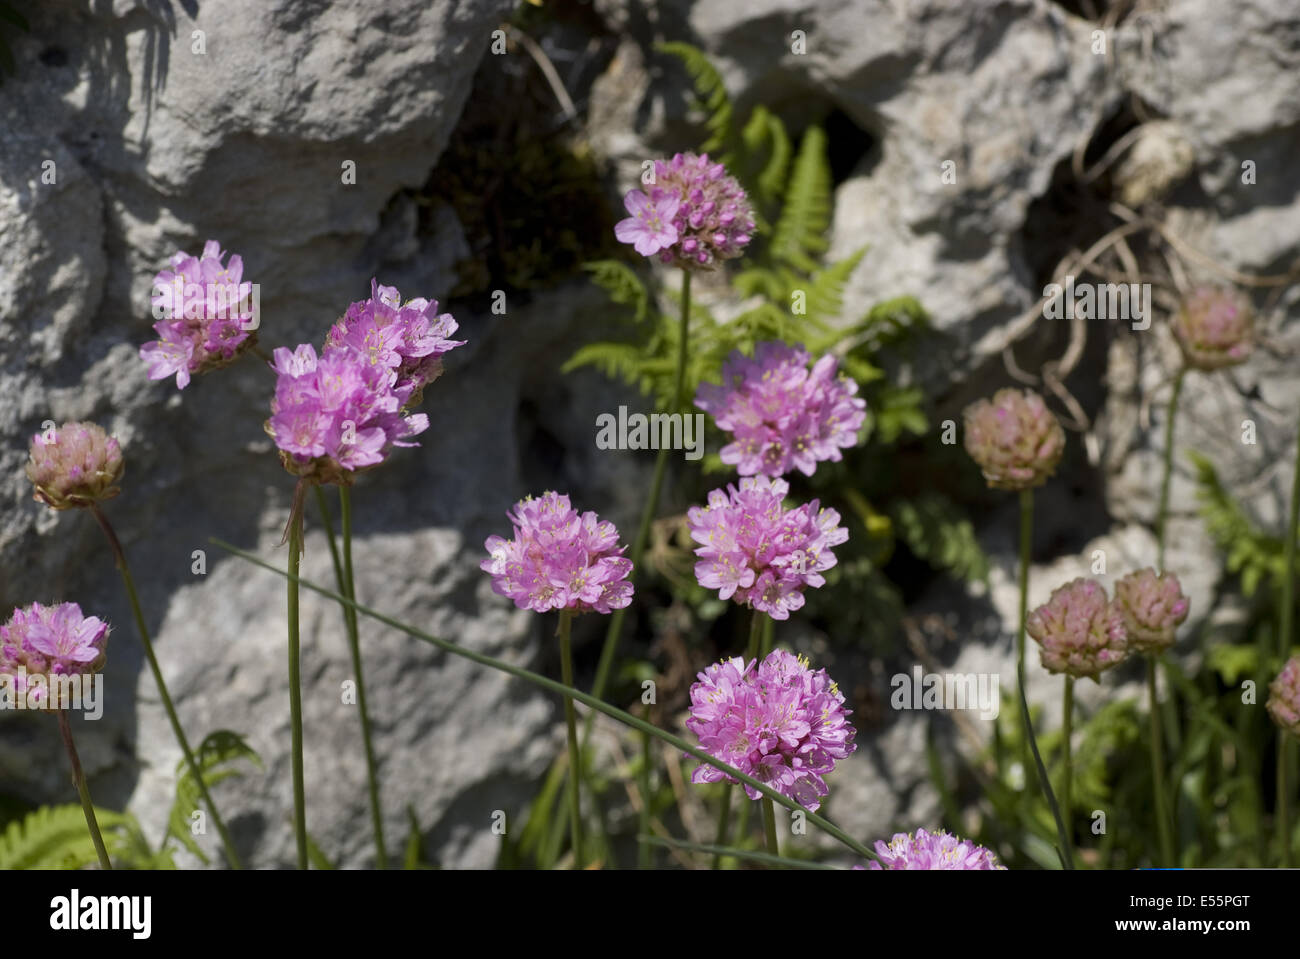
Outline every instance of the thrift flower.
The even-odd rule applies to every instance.
[[[69,602],[51,606],[34,603],[27,607],[15,609],[10,620],[0,628],[0,676],[15,698],[21,696],[28,704],[42,708],[62,708],[69,704],[59,702],[60,685],[51,679],[58,676],[89,675],[99,671],[105,663],[109,625],[95,617],[85,617],[77,604]]]
[[[124,463],[118,442],[95,423],[72,422],[50,432],[36,434],[31,441],[26,472],[34,487],[34,499],[58,510],[90,506],[118,495],[124,470]]]
[[[964,444],[967,451],[980,467],[989,487],[1015,491],[1042,485],[1054,472],[1064,450],[1065,436],[1060,424],[1047,407],[1042,397],[1032,391],[1006,388],[997,391],[991,400],[983,399],[967,407],[964,412]]]
[[[801,348],[777,342],[758,343],[752,359],[737,350],[724,361],[721,385],[702,383],[694,403],[713,415],[720,429],[734,434],[734,441],[721,450],[721,461],[734,466],[742,476],[760,473],[778,477],[795,468],[806,475],[813,475],[817,462],[842,460],[841,449],[854,446],[865,417],[866,400],[856,397],[857,383],[846,376],[837,376],[838,360],[832,355],[823,356],[809,369],[810,355]]]
[[[850,711],[843,708],[844,697],[823,669],[812,671],[807,660],[776,649],[756,666],[738,657],[719,662],[698,674],[699,681],[690,688],[691,708],[686,727],[698,737],[702,748],[711,756],[760,781],[813,811],[828,792],[823,776],[854,751],[856,731],[846,718]],[[692,773],[692,782],[737,781],[709,764],[702,764]],[[746,783],[746,794],[757,801],[763,794]]]
[[[871,870],[1005,870],[994,853],[986,848],[943,831],[932,834],[923,829],[918,829],[915,834],[897,833],[888,844],[879,840],[874,844],[881,861],[872,861],[867,868]]]
[[[459,327],[450,313],[438,314],[438,301],[416,298],[403,303],[396,287],[379,285],[373,278],[371,299],[352,303],[345,314],[329,331],[323,353],[328,356],[340,350],[351,350],[371,365],[385,369],[395,393],[406,408],[418,405],[424,388],[442,373],[441,356],[466,342],[448,339]]]
[[[1189,367],[1204,371],[1210,371],[1240,363],[1247,359],[1254,346],[1253,312],[1250,302],[1233,290],[1204,286],[1192,292],[1183,302],[1172,321],[1173,331]]]
[[[1027,618],[1026,629],[1029,635],[1041,645],[1042,665],[1052,673],[1065,673],[1075,677],[1087,677],[1097,680],[1100,673],[1122,661],[1128,653],[1128,642],[1121,613],[1107,598],[1105,590],[1096,580],[1077,578],[1053,591],[1047,603],[1034,610]]]
[[[1115,604],[1122,615],[1130,647],[1135,653],[1158,653],[1173,645],[1177,628],[1187,619],[1190,601],[1183,595],[1177,577],[1171,573],[1157,574],[1153,568],[1145,568],[1122,577],[1115,585]]]
[[[356,472],[382,463],[394,448],[419,445],[406,440],[427,430],[429,423],[426,414],[402,415],[403,398],[394,391],[390,368],[368,363],[354,350],[335,350],[318,359],[313,346],[303,343],[293,352],[281,347],[273,352],[273,367],[278,376],[271,417],[264,426],[279,447],[282,462],[288,472],[317,482],[350,485]]]
[[[781,504],[789,489],[787,482],[762,475],[742,478],[738,489],[733,485],[710,492],[707,507],[692,507],[687,514],[690,536],[698,544],[695,571],[698,582],[709,589],[717,589],[721,600],[733,598],[782,621],[804,605],[803,587],[821,587],[826,579],[820,574],[837,563],[831,548],[848,540],[848,531],[837,525],[841,516],[834,509],[819,509],[818,500],[787,510]]]
[[[750,241],[755,228],[752,210],[745,191],[720,163],[711,163],[707,155],[684,154],[678,153],[670,161],[656,160],[654,166],[654,180],[645,193],[634,189],[625,196],[625,206],[632,217],[616,223],[615,234],[621,242],[633,244],[637,252],[647,256],[657,254],[661,262],[689,269],[712,269],[720,261],[739,257]]]
[[[1278,726],[1295,736],[1300,737],[1300,656],[1292,656],[1286,663],[1282,670],[1269,686],[1270,695],[1266,705],[1267,711]]]
[[[491,535],[484,543],[489,555],[479,566],[491,575],[493,592],[512,599],[518,608],[541,612],[564,609],[607,614],[630,605],[633,587],[627,579],[632,569],[631,561],[623,557],[616,527],[590,511],[580,514],[572,508],[568,496],[548,491],[539,498],[522,499],[508,515],[514,527],[511,540]]]
[[[192,375],[226,366],[254,344],[256,319],[252,301],[254,284],[242,280],[242,257],[233,254],[223,267],[224,254],[217,241],[209,239],[200,258],[180,251],[171,257],[171,269],[159,272],[155,278],[153,304],[156,316],[161,312],[163,318],[153,326],[160,339],[140,348],[139,356],[147,365],[149,379],[163,379],[175,374],[178,389],[187,386]]]

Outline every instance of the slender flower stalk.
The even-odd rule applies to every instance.
[[[1179,400],[1188,368],[1183,366],[1175,376],[1166,414],[1162,476],[1156,520],[1157,548],[1157,569],[1160,573],[1165,570],[1165,555],[1167,540],[1168,507],[1173,465],[1175,425]]]
[[[1284,571],[1280,600],[1281,604],[1278,648],[1279,658],[1286,659],[1291,647],[1294,618],[1295,595],[1294,591],[1297,574],[1297,539],[1300,535],[1300,435],[1298,435],[1295,466],[1285,538]],[[1292,863],[1290,806],[1292,799],[1290,789],[1294,748],[1285,735],[1280,735],[1277,750],[1277,820],[1281,866],[1289,869]]]
[[[388,861],[383,832],[382,806],[364,682],[356,612],[353,607],[342,605],[352,662],[367,770],[369,800],[376,853],[377,869],[388,869]],[[355,600],[355,587],[352,574],[351,551],[351,511],[348,487],[339,487],[343,525],[343,552],[339,551],[323,490],[318,484],[313,488],[318,508],[326,534],[339,592]]]
[[[642,869],[653,868],[653,847],[650,841],[651,801],[651,777],[650,773],[651,755],[651,736],[641,731],[641,762],[638,780],[638,786],[641,796],[641,805],[638,824],[638,866]],[[651,712],[650,707],[647,703],[644,710],[644,719],[649,723]]]
[[[771,798],[763,797],[761,801],[767,848],[769,853],[774,856],[779,856],[778,840],[774,808]]]
[[[104,533],[111,547],[116,565],[123,581],[148,664],[174,736],[183,753],[189,773],[211,815],[213,823],[221,840],[225,856],[232,869],[242,869],[242,864],[226,825],[220,814],[182,727],[161,670],[142,611],[133,577],[123,549],[112,525],[98,505],[94,504],[89,509]]]
[[[1062,729],[1063,743],[1062,792],[1061,801],[1062,817],[1065,823],[1067,841],[1073,842],[1072,809],[1072,721],[1074,693],[1074,677],[1067,674],[1064,679],[1063,694],[1063,725]]]
[[[113,869],[97,820],[86,780],[74,742],[66,708],[61,708],[57,710],[61,735],[71,764],[73,781],[78,793],[89,831],[102,869],[107,870]]]
[[[576,711],[572,697],[565,696],[564,702],[570,769],[567,779],[570,814],[570,826],[575,870],[584,868],[579,786],[580,774],[580,756],[576,728]],[[560,643],[562,681],[567,686],[574,687],[570,632],[573,612],[568,608],[561,610],[557,633]]]
[[[294,824],[298,868],[305,871],[308,867],[305,791],[303,760],[303,734],[300,665],[299,596],[298,576],[303,545],[302,502],[306,479],[299,479],[287,530],[289,550],[287,590],[288,657],[291,727],[291,754],[294,801]]]
[[[751,615],[751,622],[746,652],[746,661],[754,661],[759,655],[765,623],[770,623],[770,618],[765,616],[761,611],[754,609]],[[729,820],[731,811],[733,784],[726,781],[723,789],[715,845],[727,846]],[[750,804],[746,803],[742,808],[738,835],[744,837],[748,825]],[[712,868],[717,870],[722,864],[721,853],[714,856]]]

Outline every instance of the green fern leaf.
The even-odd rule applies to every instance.
[[[827,136],[820,127],[812,126],[804,133],[787,186],[785,203],[773,231],[771,249],[773,259],[810,275],[817,267],[817,257],[824,253],[828,245],[825,237],[830,221],[832,194],[832,182],[827,150]]]
[[[950,500],[938,493],[926,493],[913,499],[896,501],[889,510],[899,536],[913,553],[933,566],[968,581],[982,581],[988,572],[988,560],[979,544],[971,520]]]
[[[631,307],[636,323],[642,322],[647,315],[649,304],[649,296],[644,284],[634,271],[626,264],[618,260],[607,259],[583,263],[583,269],[592,274],[593,281],[605,291],[613,302]]]
[[[56,806],[44,806],[32,811],[20,820],[11,821],[0,839],[0,869],[80,869],[98,865],[99,860],[80,803]],[[94,812],[111,860],[122,858],[138,861],[141,845],[148,850],[138,823],[133,816],[96,807]]]
[[[219,730],[209,735],[200,746],[195,755],[200,774],[209,790],[220,781],[243,774],[238,770],[229,767],[239,759],[247,759],[262,769],[262,759],[239,734],[226,730]],[[177,766],[177,780],[174,800],[169,819],[168,836],[177,840],[194,855],[206,864],[210,861],[194,839],[191,830],[194,812],[202,810],[199,785],[192,776],[187,762],[182,757]]]
[[[733,142],[732,121],[733,107],[721,76],[703,51],[692,45],[681,42],[665,42],[655,46],[658,51],[675,56],[681,60],[692,79],[696,95],[697,105],[706,114],[705,125],[709,132],[709,136],[701,147],[701,153],[721,153]],[[721,156],[722,162],[729,163],[733,159],[728,152]]]

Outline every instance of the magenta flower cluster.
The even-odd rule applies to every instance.
[[[1269,686],[1270,695],[1266,705],[1267,711],[1277,725],[1295,736],[1300,737],[1300,656],[1292,656]]]
[[[645,193],[634,189],[625,196],[625,206],[630,216],[615,225],[615,235],[620,242],[632,244],[637,252],[644,256],[658,255],[661,262],[689,269],[713,268],[719,261],[739,257],[752,238],[755,227],[752,210],[745,192],[738,182],[727,174],[722,163],[712,163],[706,154],[678,153],[669,161],[655,160],[653,181]]]
[[[855,729],[848,721],[843,696],[824,669],[812,670],[806,660],[776,649],[756,666],[737,657],[719,662],[698,675],[699,681],[690,688],[691,708],[686,725],[698,738],[703,749],[717,759],[814,811],[828,791],[823,777],[855,750]],[[709,764],[702,764],[692,773],[692,782],[737,781]],[[758,800],[763,794],[746,783],[747,796]]]
[[[760,476],[742,478],[739,485],[711,491],[705,507],[692,507],[687,514],[691,538],[698,543],[695,571],[698,582],[709,589],[717,589],[722,600],[733,598],[782,621],[804,605],[804,586],[820,587],[825,581],[821,573],[837,563],[831,548],[846,541],[849,532],[838,525],[840,514],[833,509],[820,509],[818,500],[786,510],[782,503],[790,488],[784,480]]]
[[[49,677],[61,675],[90,674],[101,669],[105,661],[109,626],[95,616],[85,617],[77,603],[67,602],[51,606],[34,603],[24,608],[15,608],[11,619],[0,628],[0,675],[8,676],[13,695],[25,697],[31,704],[42,707],[66,705],[49,701]]]
[[[732,434],[735,439],[721,450],[722,462],[735,466],[741,476],[761,473],[777,477],[795,469],[812,476],[819,461],[841,461],[841,449],[853,447],[866,416],[866,401],[857,397],[858,383],[837,373],[839,361],[832,355],[823,356],[809,369],[812,356],[801,347],[777,342],[758,343],[752,359],[735,350],[723,364],[721,384],[702,383],[694,403],[714,417],[719,428]]]
[[[403,303],[396,287],[379,285],[373,278],[371,299],[352,303],[345,314],[329,331],[324,351],[327,355],[335,350],[350,349],[370,364],[390,372],[394,391],[397,395],[409,397],[402,405],[417,405],[424,388],[442,373],[441,356],[466,342],[448,339],[459,327],[450,313],[438,314],[438,301],[416,298]]]
[[[183,389],[190,381],[191,375],[226,366],[254,341],[255,318],[252,304],[253,284],[242,280],[243,258],[233,254],[223,266],[225,254],[216,240],[208,240],[200,257],[180,251],[171,256],[171,269],[159,272],[154,279],[155,294],[152,300],[156,316],[161,312],[164,318],[153,325],[160,339],[140,347],[139,355],[148,368],[148,379],[164,379],[174,374],[178,388]]]
[[[539,498],[529,497],[517,503],[508,515],[514,527],[511,540],[492,535],[484,543],[489,555],[479,566],[492,576],[492,587],[495,593],[511,598],[519,608],[542,612],[553,610],[593,611],[605,614],[630,605],[633,587],[627,579],[633,567],[630,560],[623,557],[616,527],[590,511],[580,514],[572,508],[569,496],[547,491]]]
[[[302,344],[293,353],[284,347],[275,349],[273,367],[278,377],[267,429],[279,448],[285,468],[291,473],[321,482],[349,484],[354,471],[381,463],[394,447],[415,446],[407,440],[429,428],[427,415],[402,413],[410,392],[395,390],[392,368],[368,362],[356,351],[340,348],[328,351],[319,359],[311,344]]]
[[[986,848],[941,830],[933,834],[919,828],[915,834],[899,833],[894,835],[888,844],[878,840],[874,847],[880,861],[872,861],[867,868],[871,870],[1005,870],[994,853]]]

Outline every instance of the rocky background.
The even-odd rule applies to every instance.
[[[694,146],[700,138],[681,65],[653,49],[658,40],[689,40],[711,53],[739,106],[766,103],[796,129],[815,119],[828,127],[836,185],[832,256],[870,244],[851,285],[850,303],[917,295],[945,340],[907,375],[929,391],[936,423],[1012,379],[1002,353],[1011,342],[1019,369],[1057,371],[1057,409],[1078,412],[1069,460],[1040,503],[1032,604],[1104,549],[1114,571],[1149,563],[1172,345],[1159,319],[1146,333],[1122,325],[1025,319],[1060,266],[1114,229],[1117,202],[1192,251],[1175,264],[1143,258],[1139,269],[1175,283],[1288,274],[1300,254],[1300,14],[1288,0],[913,0],[699,0],[551,2],[520,17],[505,0],[53,0],[21,7],[32,29],[4,33],[17,66],[0,93],[0,607],[69,598],[112,622],[106,716],[77,730],[96,803],[135,812],[155,842],[164,833],[179,756],[142,659],[110,555],[89,517],[38,509],[22,473],[29,437],[47,420],[96,419],[121,439],[128,463],[123,495],[107,507],[135,569],[164,670],[192,740],[221,727],[245,733],[266,767],[220,785],[217,799],[251,865],[292,863],[283,581],[227,556],[207,541],[217,535],[275,561],[292,487],[263,432],[272,381],[251,359],[177,389],[147,379],[135,352],[150,336],[149,285],[170,254],[216,237],[261,285],[264,347],[318,340],[350,301],[368,296],[370,277],[449,304],[467,340],[424,400],[434,428],[356,488],[358,590],[362,601],[465,645],[558,675],[544,623],[495,596],[478,566],[482,542],[521,494],[556,487],[630,530],[650,471],[646,455],[595,450],[594,415],[636,397],[592,373],[560,376],[559,367],[578,345],[608,333],[606,301],[573,267],[600,250],[643,159]],[[391,846],[417,817],[429,858],[445,866],[490,867],[498,854],[492,811],[518,821],[562,741],[560,705],[550,697],[362,620]],[[1289,285],[1246,285],[1262,315],[1265,347],[1232,373],[1188,379],[1177,442],[1204,451],[1259,522],[1280,532],[1300,398]],[[311,834],[343,866],[372,862],[359,727],[338,691],[351,672],[338,608],[304,597],[306,766]],[[926,714],[902,712],[864,726],[858,754],[835,774],[830,816],[866,839],[936,821],[940,805],[926,773]],[[977,516],[994,567],[987,590],[935,579],[911,609],[943,668],[1013,673],[1013,505]],[[0,795],[26,804],[72,801],[56,731],[47,716],[0,715]],[[1189,633],[1211,612],[1227,624],[1246,616],[1198,519],[1188,465],[1178,463],[1171,550],[1194,607]],[[484,184],[474,157],[531,158],[529,141],[559,131],[578,149],[578,172],[561,164],[570,202],[537,207],[524,191],[490,205],[496,224],[476,224],[455,191],[498,196],[551,168],[521,165]],[[887,701],[889,675],[916,662],[915,652],[870,655],[846,637],[790,634],[831,661],[841,683]],[[325,541],[310,516],[304,575],[332,581]],[[592,623],[577,635],[587,686],[600,635]],[[520,35],[538,43],[568,101],[549,85]],[[1031,692],[1052,713],[1056,689],[1038,670]],[[1241,444],[1241,420],[1257,423],[1257,445]],[[507,290],[506,312],[490,310],[492,289]]]

